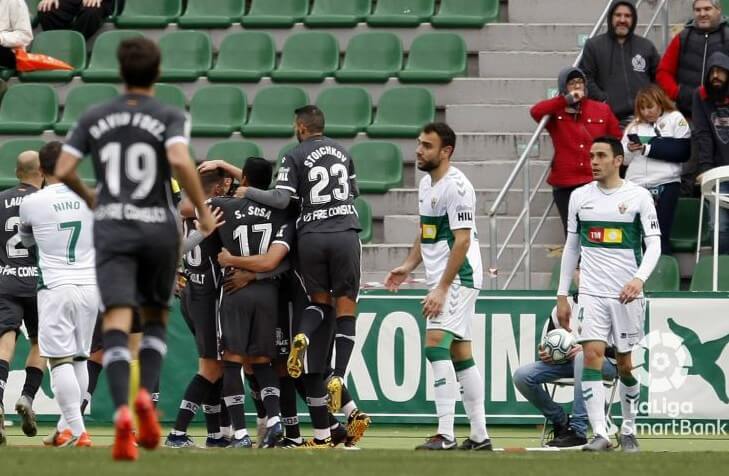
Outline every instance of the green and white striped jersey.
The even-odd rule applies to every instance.
[[[580,294],[615,298],[619,297],[622,289],[635,275],[641,263],[643,240],[645,236],[661,236],[656,212],[652,196],[646,189],[625,180],[622,186],[612,191],[603,191],[595,181],[576,189],[571,195],[569,205],[568,232],[579,234],[581,253]]]
[[[471,240],[469,250],[454,282],[466,287],[480,289],[482,285],[483,275],[481,258],[475,219],[475,194],[472,184],[461,171],[451,166],[446,175],[433,185],[428,174],[421,179],[419,188],[420,239],[422,259],[426,272],[427,285],[432,288],[438,284],[445,270],[454,240],[453,229],[471,229]]]

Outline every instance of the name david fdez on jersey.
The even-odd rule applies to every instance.
[[[164,134],[166,130],[166,125],[157,119],[146,114],[139,112],[133,114],[129,112],[115,112],[97,120],[95,124],[89,127],[89,132],[94,139],[98,140],[106,133],[115,128],[128,126],[131,125],[146,131],[160,141],[164,141]]]

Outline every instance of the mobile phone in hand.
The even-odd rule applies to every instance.
[[[641,141],[639,135],[634,133],[630,133],[632,134],[628,134],[627,136],[630,142],[640,145],[641,143]]]

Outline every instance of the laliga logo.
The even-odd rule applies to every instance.
[[[686,380],[688,373],[687,369],[691,364],[691,358],[681,338],[672,333],[666,332],[653,331],[644,337],[633,350],[633,363],[636,369],[639,382],[650,389],[654,393],[661,393],[680,388]]]

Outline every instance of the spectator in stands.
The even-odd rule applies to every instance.
[[[702,174],[712,168],[729,165],[729,56],[721,52],[713,53],[707,63],[707,71],[703,86],[696,91],[693,101],[693,140],[698,159],[698,173],[697,182],[701,181]],[[729,209],[720,207],[719,224],[719,254],[729,254]],[[729,182],[723,182],[721,186],[721,192],[729,195]],[[713,205],[709,208],[711,216],[710,222],[713,227],[715,221]]]
[[[618,121],[607,104],[587,98],[586,75],[578,68],[570,67],[561,71],[558,81],[559,94],[553,98],[539,102],[531,108],[530,113],[535,121],[540,121],[546,116],[551,116],[546,126],[553,143],[554,151],[548,183],[554,187],[553,196],[561,218],[566,236],[566,227],[569,198],[573,190],[593,180],[591,162],[589,154],[593,139],[603,135],[610,135],[617,138],[623,137]]]
[[[587,74],[589,98],[607,102],[622,125],[628,124],[632,118],[635,95],[639,89],[650,84],[654,81],[660,57],[654,45],[650,40],[634,34],[637,23],[637,10],[631,1],[620,0],[613,2],[608,17],[608,32],[590,39],[585,44],[583,57],[579,67]]]
[[[112,14],[114,9],[114,0],[42,0],[38,6],[38,18],[41,26],[44,31],[63,29],[75,30],[83,34],[86,39],[92,37],[102,26],[106,18]]]
[[[27,47],[33,39],[33,35],[28,8],[24,0],[2,0],[0,3],[0,67],[11,69],[15,69],[15,56],[13,49]]]
[[[661,235],[661,254],[671,255],[670,238],[676,207],[680,193],[682,163],[689,159],[691,151],[690,138],[691,134],[688,122],[658,85],[650,85],[640,90],[636,96],[635,107],[635,119],[626,128],[622,141],[625,152],[624,163],[628,166],[626,178],[632,182],[648,189],[654,197]]]

